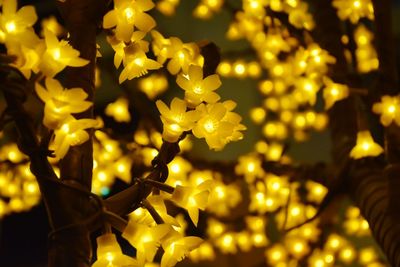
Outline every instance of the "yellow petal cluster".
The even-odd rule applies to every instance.
[[[86,110],[92,106],[91,102],[85,100],[88,96],[83,89],[79,88],[74,88],[66,89],[62,86],[60,82],[54,79],[50,78],[46,78],[45,83],[45,87],[43,87],[37,82],[35,86],[35,90],[40,99],[45,103],[43,124],[50,129],[54,130],[60,127],[67,118],[72,114],[76,113],[80,113]]]
[[[133,32],[136,27],[139,31],[148,32],[156,26],[156,22],[149,14],[145,13],[154,7],[154,3],[150,0],[114,0],[114,9],[110,11],[104,16],[103,21],[103,27],[106,29],[115,28],[115,35],[120,41],[129,42],[131,38]]]
[[[380,121],[384,126],[388,126],[393,122],[394,122],[398,125],[400,125],[400,96],[393,96],[385,95],[381,97],[381,102],[375,103],[372,108],[373,112],[377,114],[380,114]]]
[[[183,74],[178,76],[176,82],[181,88],[185,90],[185,99],[189,106],[190,107],[195,107],[203,102],[210,103],[215,103],[221,98],[214,91],[220,87],[221,83],[218,75],[214,74],[203,78],[203,69],[199,66],[194,65],[190,65],[187,76]]]
[[[98,124],[96,120],[90,119],[81,119],[77,120],[72,116],[70,116],[64,120],[62,125],[54,131],[55,137],[53,141],[50,146],[55,152],[56,159],[62,159],[67,153],[71,145],[72,146],[76,146],[85,143],[89,139],[89,135],[86,129],[93,128]]]
[[[374,17],[374,13],[373,6],[371,0],[333,0],[332,5],[337,9],[337,13],[340,19],[343,20],[349,19],[351,23],[355,24],[362,18],[367,18],[373,21]]]
[[[111,234],[105,234],[100,236],[96,239],[97,245],[97,260],[93,263],[92,267],[111,267],[109,266],[118,267],[129,266],[134,267],[138,267],[140,266],[136,260],[130,257],[123,254],[121,249],[118,243],[115,235],[110,233]]]
[[[184,208],[188,211],[190,217],[195,226],[197,226],[199,214],[199,210],[205,210],[210,192],[212,182],[211,180],[207,180],[195,187],[187,187],[178,185],[175,189],[172,195],[171,200],[175,202],[178,205]]]
[[[176,142],[179,138],[183,132],[191,130],[194,127],[195,123],[199,118],[200,113],[198,111],[194,110],[187,111],[187,106],[186,102],[178,98],[174,98],[171,103],[171,108],[168,108],[166,104],[159,99],[156,103],[157,107],[161,115],[161,119],[163,123],[163,139],[169,142]]]
[[[217,150],[221,150],[225,145],[231,141],[236,141],[242,139],[243,135],[240,131],[247,129],[244,125],[240,124],[241,118],[239,115],[231,111],[235,108],[236,104],[232,101],[226,101],[222,103],[208,104],[201,104],[195,109],[201,112],[201,118],[197,122],[192,131],[197,138],[204,138],[211,149]]]

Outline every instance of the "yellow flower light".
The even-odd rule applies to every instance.
[[[130,221],[121,236],[128,240],[131,245],[136,248],[137,252],[136,258],[142,267],[145,262],[152,262],[159,247],[161,243],[161,239],[167,235],[169,231],[172,231],[172,227],[170,225],[164,224],[157,225],[153,227],[150,227],[146,225],[137,223],[133,221]]]
[[[381,97],[381,102],[375,103],[372,108],[373,112],[377,114],[380,114],[380,122],[385,126],[389,126],[393,121],[398,125],[400,125],[400,96],[392,96],[386,95]]]
[[[63,40],[59,41],[54,33],[46,29],[44,31],[45,45],[44,52],[43,56],[39,65],[39,70],[43,72],[47,77],[54,77],[58,73],[62,71],[66,66],[77,67],[81,67],[86,65],[90,62],[85,59],[79,58],[79,51],[74,49],[67,41]]]
[[[154,99],[154,98],[162,93],[167,90],[168,86],[168,81],[165,75],[159,74],[151,74],[150,76],[143,78],[139,80],[139,89],[145,93],[150,99]]]
[[[236,141],[242,139],[242,134],[240,131],[247,129],[244,125],[240,124],[241,118],[238,114],[230,111],[237,105],[232,101],[225,101],[224,103],[206,104],[208,105],[201,104],[195,109],[200,111],[202,115],[200,120],[198,121],[193,129],[193,134],[198,138],[205,138],[207,143],[211,149],[220,150],[230,141]]]
[[[28,43],[33,40],[36,35],[31,27],[36,23],[37,17],[34,6],[25,6],[18,10],[17,9],[17,0],[4,0],[2,8],[2,13],[0,13],[0,42],[3,43],[5,42]]]
[[[179,138],[183,132],[191,130],[194,126],[194,124],[199,118],[200,113],[197,111],[186,111],[187,109],[186,102],[178,98],[174,98],[171,103],[171,108],[169,109],[165,103],[160,100],[156,102],[157,107],[161,115],[161,119],[163,123],[163,139],[169,142],[176,142]]]
[[[350,151],[350,157],[356,159],[360,159],[364,157],[375,157],[379,155],[384,152],[383,148],[378,144],[374,142],[373,138],[368,130],[364,131],[361,131],[357,133],[357,139],[355,147]]]
[[[199,210],[205,210],[210,192],[211,188],[212,182],[211,180],[207,180],[195,187],[177,186],[172,195],[170,199],[178,205],[184,208],[188,211],[190,217],[193,223],[197,226],[199,214]]]
[[[202,67],[194,65],[189,65],[188,75],[178,75],[176,82],[181,88],[185,90],[185,99],[188,103],[189,107],[194,107],[198,105],[204,101],[208,103],[213,103],[217,102],[220,98],[214,91],[220,87],[221,82],[217,74],[210,75],[203,79],[203,71]]]
[[[128,184],[131,182],[131,173],[132,159],[129,157],[120,157],[113,165],[114,175],[120,178],[120,179]]]
[[[162,242],[162,246],[165,252],[164,253],[161,260],[161,267],[171,267],[175,266],[178,262],[182,261],[186,256],[188,256],[191,251],[200,246],[203,241],[201,238],[193,236],[184,237],[178,232],[174,230],[171,230],[168,235],[164,238]]]
[[[156,5],[157,10],[161,12],[163,15],[167,16],[171,16],[175,14],[175,12],[176,8],[180,1],[181,0],[160,0],[162,1],[158,1]]]
[[[137,45],[143,52],[147,53],[149,50],[149,42],[148,42],[142,39],[146,36],[146,33],[141,31],[136,31],[134,32],[133,32],[130,40],[129,43],[124,43],[126,42],[121,41],[114,36],[107,36],[107,41],[111,46],[115,53],[114,56],[114,65],[117,69],[120,66],[123,60],[127,55],[132,54],[135,50],[131,49],[136,48],[137,50]],[[136,47],[132,45],[132,44],[136,44]]]
[[[297,28],[303,28],[310,31],[314,29],[315,25],[312,14],[308,11],[308,7],[307,3],[303,2],[301,2],[294,8],[289,10],[289,22]]]
[[[250,154],[248,155],[244,155],[240,157],[238,163],[235,167],[235,173],[239,175],[243,175],[245,177],[246,181],[250,183],[253,182],[256,177],[261,177],[264,175],[264,171],[261,165],[262,163],[260,159],[255,155]]]
[[[89,138],[89,134],[84,130],[86,129],[95,127],[99,123],[95,120],[91,119],[83,119],[77,120],[71,116],[64,120],[64,123],[60,127],[54,131],[55,137],[51,145],[51,149],[55,150],[56,159],[60,159],[64,157],[68,151],[70,146],[75,146],[85,143]]]
[[[74,113],[80,113],[86,110],[91,107],[92,103],[85,100],[88,96],[83,89],[79,88],[64,89],[59,81],[51,78],[46,78],[45,83],[45,88],[38,83],[35,84],[35,90],[40,99],[45,103],[44,112],[43,124],[50,129],[58,129],[65,119]]]
[[[196,263],[200,261],[212,261],[214,260],[216,256],[212,244],[208,242],[203,242],[198,248],[193,250],[190,254],[189,256],[190,260]]]
[[[340,19],[343,20],[350,19],[351,23],[356,24],[359,20],[361,18],[365,17],[371,20],[375,19],[374,18],[374,14],[373,5],[371,0],[333,0],[332,5],[337,9],[337,13]]]
[[[349,88],[345,85],[337,83],[335,83],[329,79],[327,77],[324,81],[325,87],[323,91],[323,96],[325,100],[325,109],[330,109],[334,104],[334,103],[338,101],[346,98],[349,94]]]
[[[148,73],[148,70],[154,70],[158,69],[162,67],[162,65],[156,61],[148,58],[139,43],[134,43],[124,48],[125,56],[123,60],[124,68],[121,73],[119,77],[119,83],[121,83],[127,79],[130,80],[134,78],[142,76]]]
[[[123,266],[139,267],[138,262],[134,259],[130,257],[123,254],[121,249],[114,234],[104,234],[96,239],[97,243],[97,259],[91,267],[125,267]]]
[[[150,0],[121,0],[117,1],[114,1],[114,9],[110,11],[104,16],[103,21],[103,27],[106,29],[115,28],[115,34],[118,39],[125,42],[129,42],[135,27],[144,32],[148,32],[157,25],[156,24],[155,20],[149,15],[144,11],[148,11],[154,7],[154,3]]]
[[[281,262],[285,262],[288,256],[287,254],[288,254],[284,246],[280,244],[276,244],[268,249],[267,251],[266,249],[265,255],[269,264],[273,265],[271,266],[276,266],[277,264]]]
[[[313,106],[316,102],[316,98],[318,90],[319,92],[320,86],[317,81],[307,78],[300,78],[296,81],[295,85],[295,89],[293,93],[294,96],[299,103],[308,103]]]
[[[130,122],[131,118],[129,111],[129,101],[125,98],[118,98],[115,102],[108,104],[105,110],[105,114],[112,117],[118,122]]]
[[[153,51],[157,57],[157,61],[163,64],[167,59],[171,59],[170,60],[167,65],[167,70],[173,75],[177,75],[181,69],[184,73],[188,73],[189,66],[192,64],[196,65],[203,66],[204,60],[200,53],[199,47],[194,43],[183,43],[180,39],[176,37],[172,37],[166,40],[162,35],[157,32],[153,31],[152,35],[154,39],[153,44]]]

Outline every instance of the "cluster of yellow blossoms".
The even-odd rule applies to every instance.
[[[192,130],[193,134],[198,138],[204,138],[211,149],[220,150],[230,141],[236,141],[242,139],[243,135],[240,131],[246,128],[240,123],[241,117],[232,111],[236,105],[233,101],[218,102],[221,97],[214,92],[221,84],[218,75],[214,74],[203,78],[203,71],[200,66],[190,65],[187,74],[181,74],[177,79],[177,83],[181,88],[185,90],[185,101],[178,98],[174,98],[169,109],[160,99],[156,103],[161,115],[161,119],[164,125],[163,134],[163,139],[169,142],[174,142],[178,141],[183,132]]]

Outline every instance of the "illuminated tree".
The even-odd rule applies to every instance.
[[[206,20],[224,11],[233,15],[225,36],[229,41],[244,40],[250,49],[230,53],[218,48],[212,41],[184,40],[159,31],[156,16],[173,16],[180,0],[72,0],[56,1],[63,21],[62,27],[54,17],[42,20],[41,27],[33,28],[38,19],[34,6],[18,6],[16,0],[2,0],[0,4],[0,39],[4,52],[0,58],[0,88],[4,98],[5,107],[0,118],[0,217],[29,209],[43,198],[52,230],[49,236],[49,266],[158,266],[165,267],[174,266],[184,259],[194,262],[212,262],[225,255],[262,251],[265,257],[256,264],[270,266],[344,266],[358,263],[362,266],[384,266],[385,262],[374,247],[358,245],[353,240],[372,234],[392,266],[400,266],[400,222],[397,195],[400,156],[400,113],[396,59],[389,0],[245,0],[241,1],[201,0],[192,12],[195,17]],[[254,144],[254,149],[233,161],[209,160],[191,155],[189,137],[203,139],[210,150],[218,151],[246,137],[246,128],[235,108],[242,104],[220,96],[219,90],[226,79],[249,79],[257,81],[252,89],[262,95],[262,106],[252,108],[249,115],[255,124],[260,125],[263,137]],[[312,131],[329,130],[332,146],[332,162],[300,163],[290,157],[288,147],[311,138]],[[103,73],[109,73],[125,92],[116,99],[107,98],[105,107],[94,99]],[[108,64],[99,64],[105,45],[113,52],[113,63],[119,74]],[[116,236],[116,232],[136,250],[134,255],[124,255]],[[91,235],[98,231],[96,257],[92,257]],[[123,190],[109,194],[116,179],[125,182]],[[337,198],[347,194],[354,202],[355,207]],[[169,95],[163,94],[169,86],[178,89]],[[12,138],[15,128],[19,138]]]

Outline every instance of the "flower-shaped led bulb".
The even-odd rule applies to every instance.
[[[375,157],[379,155],[384,151],[382,147],[379,144],[375,143],[369,131],[361,131],[357,133],[357,139],[356,144],[350,152],[350,157],[355,159],[359,159],[365,157]]]
[[[144,32],[148,32],[157,25],[155,21],[150,15],[144,12],[154,8],[154,3],[150,0],[120,0],[118,1],[114,1],[115,6],[113,10],[109,11],[104,17],[103,22],[103,27],[106,29],[116,27],[115,31],[116,37],[120,40],[125,42],[129,42],[135,27]]]
[[[207,180],[195,187],[189,187],[177,185],[172,195],[171,199],[178,205],[184,208],[188,211],[190,217],[193,223],[197,226],[199,214],[199,209],[203,211],[206,207],[211,188],[212,180]]]
[[[184,131],[189,131],[194,127],[195,123],[199,118],[200,113],[197,111],[186,111],[187,107],[186,102],[178,98],[174,98],[171,103],[171,108],[168,108],[166,104],[159,99],[156,103],[157,107],[161,115],[161,119],[163,123],[163,139],[169,142],[176,142]]]
[[[325,100],[325,109],[328,109],[332,107],[336,101],[338,101],[348,97],[349,93],[349,88],[345,85],[337,83],[335,83],[328,79],[324,79],[325,87],[323,91],[323,96]]]
[[[76,120],[73,116],[69,116],[60,127],[54,131],[55,137],[50,147],[55,151],[56,159],[60,159],[64,157],[67,153],[70,147],[71,146],[75,146],[85,143],[89,138],[89,134],[84,130],[86,129],[95,127],[99,123],[95,120],[91,119],[82,119]]]
[[[130,80],[134,78],[142,76],[148,73],[148,70],[153,70],[158,69],[162,67],[162,65],[156,61],[148,58],[147,57],[142,47],[138,43],[134,43],[124,48],[125,54],[123,61],[124,68],[121,73],[119,77],[119,83],[121,83],[127,79]]]
[[[48,77],[53,77],[67,66],[76,67],[81,67],[86,65],[90,62],[85,59],[79,57],[80,52],[72,47],[67,41],[63,40],[59,41],[55,34],[51,31],[44,29],[44,35],[46,47],[45,47],[43,56],[39,65],[39,69]]]
[[[386,95],[381,97],[381,102],[379,102],[374,104],[372,109],[374,113],[382,115],[380,117],[380,122],[385,126],[389,126],[393,121],[398,125],[400,126],[400,97],[398,96],[392,96]]]
[[[211,103],[215,103],[220,99],[219,95],[213,91],[220,87],[221,83],[218,75],[216,74],[211,75],[203,79],[203,71],[202,67],[194,65],[189,65],[188,75],[178,75],[176,82],[181,88],[185,90],[185,99],[188,103],[190,107],[194,107],[198,105],[203,102]]]
[[[162,242],[162,246],[165,252],[164,253],[161,260],[161,267],[171,267],[175,266],[178,262],[182,261],[191,251],[200,246],[203,241],[201,238],[193,236],[184,237],[178,232],[174,230],[171,230],[166,237],[164,237]]]
[[[131,118],[129,111],[129,103],[127,99],[125,98],[120,98],[115,101],[115,102],[108,104],[105,110],[105,114],[114,118],[115,121],[120,122],[130,122]]]
[[[143,266],[145,262],[152,262],[161,243],[161,239],[172,229],[170,225],[164,224],[157,225],[153,227],[138,223],[134,221],[130,220],[127,226],[122,234],[123,237],[128,240],[131,245],[136,248],[137,252],[136,256],[141,266]]]
[[[34,25],[37,19],[37,15],[33,6],[25,6],[18,10],[17,9],[17,0],[5,0],[2,5],[2,13],[0,13],[0,43],[7,42],[5,43],[11,42],[22,43],[27,44],[34,39],[36,39],[36,35],[31,27]]]
[[[123,254],[114,234],[104,234],[96,239],[97,243],[97,261],[91,266],[94,267],[140,267],[136,260],[130,257]]]
[[[73,88],[65,90],[62,86],[59,81],[48,77],[45,81],[46,88],[42,87],[40,84],[36,83],[35,90],[40,99],[45,103],[44,113],[44,117],[43,121],[44,125],[50,129],[57,129],[63,122],[63,121],[73,113],[79,113],[84,111],[88,109],[92,104],[91,102],[85,100],[88,95],[83,89],[79,88]]]

